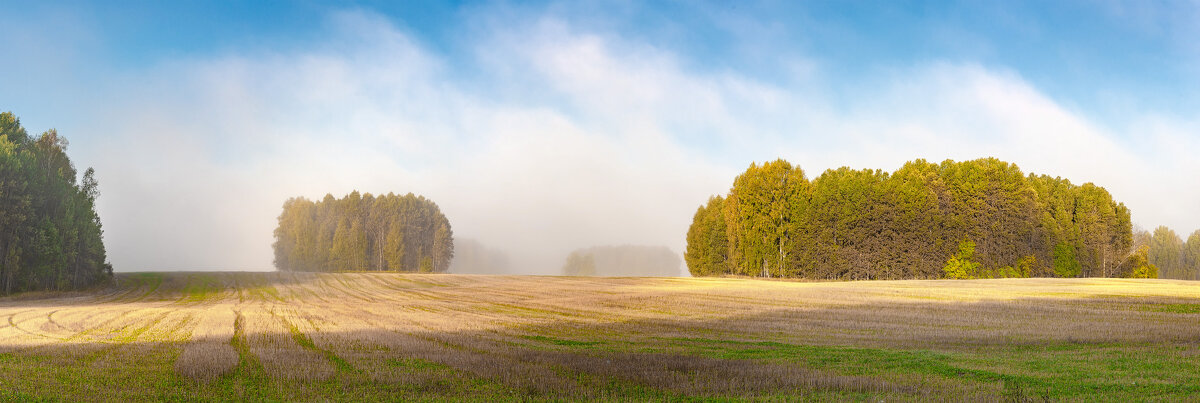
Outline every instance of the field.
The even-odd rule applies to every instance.
[[[691,400],[695,399],[874,400],[1200,400],[1200,284],[1185,281],[1100,279],[1021,279],[960,281],[800,282],[741,279],[536,277],[451,275],[238,273],[137,273],[117,275],[117,285],[90,293],[21,295],[0,299],[0,400],[400,400]]]

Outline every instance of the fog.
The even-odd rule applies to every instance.
[[[867,75],[857,85],[829,90],[819,64],[796,55],[793,72],[775,81],[730,71],[697,70],[679,51],[539,13],[505,15],[506,22],[482,15],[466,15],[478,28],[462,34],[468,54],[450,57],[418,41],[389,19],[365,10],[332,12],[312,45],[279,48],[251,46],[163,60],[99,84],[95,104],[80,110],[88,123],[56,127],[74,143],[69,152],[79,166],[95,166],[102,194],[98,206],[115,270],[272,270],[272,231],[284,200],[298,195],[317,200],[325,194],[412,192],[436,201],[451,222],[456,239],[470,239],[507,257],[511,273],[556,274],[570,250],[601,245],[664,245],[681,254],[692,214],[712,194],[723,194],[749,162],[783,158],[802,166],[810,177],[840,166],[894,170],[911,159],[969,159],[991,156],[1016,163],[1024,170],[1101,184],[1132,209],[1135,221],[1149,228],[1166,223],[1185,233],[1200,227],[1200,161],[1194,157],[1200,123],[1146,113],[1119,127],[1103,124],[1054,100],[1011,70],[977,64],[937,60]],[[30,132],[48,129],[25,121]]]

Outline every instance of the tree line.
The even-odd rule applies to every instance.
[[[1165,226],[1159,226],[1152,232],[1141,229],[1134,230],[1134,250],[1140,250],[1144,248],[1149,263],[1157,267],[1161,278],[1200,280],[1200,230],[1196,230],[1184,241],[1176,232]]]
[[[53,129],[34,137],[29,136],[17,117],[10,112],[0,113],[0,291],[4,294],[34,290],[64,290],[84,288],[111,279],[112,267],[107,261],[100,218],[94,209],[99,192],[94,170],[88,167],[81,178],[66,153],[68,141]]]
[[[433,201],[411,193],[402,196],[391,194],[375,196],[354,191],[339,200],[328,193],[321,201],[313,202],[302,197],[290,198],[285,202],[274,235],[274,264],[279,271],[376,271],[443,272],[447,270],[454,255],[453,235],[449,222]]]
[[[1130,211],[1101,187],[1088,183],[1079,186],[1059,177],[1023,173],[1016,165],[993,158],[935,163],[913,160],[891,174],[880,170],[830,169],[810,181],[801,168],[783,160],[752,165],[736,178],[727,195],[714,196],[698,208],[688,232],[685,257],[690,273],[698,276],[727,275],[829,279],[902,279],[1022,277],[1152,276],[1154,267],[1133,250]]]

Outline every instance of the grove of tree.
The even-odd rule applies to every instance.
[[[681,275],[681,260],[677,254],[664,246],[619,245],[621,246],[600,246],[575,250],[569,254],[563,267],[563,274],[570,276],[603,276],[672,277]]]
[[[1148,262],[1157,267],[1161,278],[1200,280],[1200,230],[1196,230],[1185,240],[1174,231],[1166,226],[1159,226],[1152,232],[1140,229],[1134,230],[1134,249],[1145,248]]]
[[[78,289],[108,281],[112,278],[112,267],[107,261],[102,228],[95,206],[99,192],[94,170],[89,167],[79,179],[78,173],[65,152],[69,142],[52,129],[34,138],[29,135],[12,112],[0,113],[0,293],[7,294],[21,291]]]
[[[948,160],[939,164],[915,159],[892,173],[876,170],[832,169],[809,181],[802,169],[783,160],[753,165],[735,179],[728,195],[714,196],[697,210],[688,232],[685,258],[690,272],[697,276],[731,275],[825,279],[915,279],[1054,276],[1059,277],[1093,277],[1144,276],[1152,271],[1153,254],[1139,263],[1133,250],[1130,213],[1124,204],[1116,202],[1104,188],[1088,183],[1079,186],[1059,177],[1023,173],[1016,165],[993,158],[959,162]]]
[[[447,270],[454,255],[452,232],[449,222],[434,202],[411,193],[403,196],[391,194],[375,196],[354,191],[339,200],[328,194],[320,201],[314,202],[301,197],[288,199],[284,204],[274,235],[275,267],[283,271],[375,271],[442,272]]]

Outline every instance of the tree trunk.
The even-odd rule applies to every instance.
[[[8,251],[9,245],[5,244],[0,247],[0,281],[3,281],[3,295],[8,295],[8,281],[10,269],[10,263],[8,257]]]
[[[783,270],[784,261],[786,257],[782,247],[783,243],[782,238],[779,243],[778,253],[777,270],[782,276]]]

